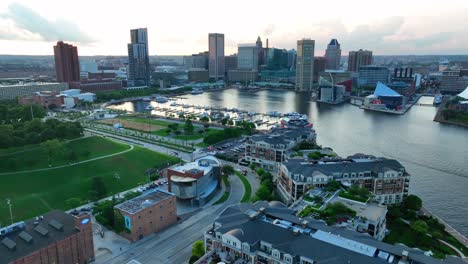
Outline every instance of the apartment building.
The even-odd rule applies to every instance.
[[[278,202],[269,202],[261,201],[254,204],[241,204],[228,207],[215,220],[212,227],[204,235],[206,254],[195,263],[208,263],[212,256],[216,254],[221,257],[221,261],[232,263],[297,264],[307,264],[326,263],[331,264],[354,263],[381,264],[388,263],[401,264],[416,263],[423,264],[448,263],[459,264],[464,263],[461,258],[450,256],[443,260],[439,260],[425,255],[423,251],[402,245],[391,245],[374,239],[370,236],[350,230],[326,225],[323,221],[319,221],[309,217],[299,218],[294,215],[295,211]]]
[[[320,187],[326,185],[330,180],[335,180],[346,186],[350,186],[355,184],[370,191],[373,195],[373,199],[377,202],[383,204],[394,204],[401,203],[408,196],[410,176],[403,166],[397,160],[363,155],[355,155],[344,158],[338,158],[319,161],[308,161],[301,159],[290,159],[284,162],[280,167],[278,175],[278,191],[283,200],[288,204],[292,203],[300,198],[308,190],[314,187]]]
[[[268,170],[277,170],[281,163],[285,161],[286,156],[285,154],[302,141],[306,141],[315,142],[316,138],[315,130],[308,126],[307,127],[287,128],[281,128],[273,129],[271,132],[263,134],[257,134],[250,137],[246,142],[245,159],[249,162],[256,164]]]

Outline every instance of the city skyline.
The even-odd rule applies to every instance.
[[[51,55],[50,45],[61,40],[79,47],[81,55],[125,55],[128,32],[131,28],[147,27],[150,45],[149,53],[153,55],[185,55],[207,50],[208,46],[206,35],[211,32],[219,32],[225,34],[226,55],[236,53],[238,43],[252,43],[259,36],[264,40],[269,39],[270,47],[289,49],[295,48],[297,39],[310,38],[316,41],[316,55],[323,55],[327,44],[333,38],[337,38],[342,46],[343,55],[352,50],[364,49],[373,50],[375,55],[420,54],[463,54],[468,52],[468,37],[467,30],[464,26],[463,10],[468,9],[468,3],[458,0],[451,0],[447,2],[429,1],[423,6],[417,3],[398,1],[382,3],[377,7],[367,0],[350,2],[316,3],[297,1],[290,3],[291,8],[298,5],[303,7],[295,13],[287,12],[280,2],[273,2],[268,7],[268,12],[258,12],[264,9],[261,3],[249,3],[250,9],[241,8],[248,2],[240,1],[230,7],[229,12],[212,12],[206,18],[200,15],[213,1],[207,0],[197,3],[186,1],[177,1],[153,6],[143,1],[138,1],[130,6],[112,6],[112,12],[102,12],[108,9],[105,3],[88,2],[93,4],[93,9],[87,8],[87,0],[73,8],[74,12],[67,12],[69,4],[51,0],[38,2],[28,0],[22,1],[5,0],[0,3],[0,54]],[[121,17],[119,13],[132,14],[133,7],[138,7],[144,4],[148,6],[137,15]],[[242,17],[256,17],[254,24],[251,19],[239,19],[238,12],[243,12]],[[334,12],[318,12],[311,17],[311,10],[332,10]]]

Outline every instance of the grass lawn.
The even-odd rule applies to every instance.
[[[69,164],[71,161],[67,153],[73,151],[75,154],[75,160],[72,162],[77,162],[115,153],[121,152],[130,148],[128,145],[123,144],[99,137],[88,137],[65,143],[65,146],[63,150],[64,153],[58,154],[51,158],[51,162],[52,166],[57,166]],[[40,147],[38,148],[33,148],[27,151],[4,156],[0,160],[0,173],[30,170],[45,168],[49,167],[47,149]]]
[[[0,184],[0,201],[11,198],[14,221],[24,220],[41,214],[55,208],[60,209],[70,209],[66,199],[77,198],[84,203],[88,202],[91,179],[96,176],[102,177],[106,185],[108,195],[135,187],[140,183],[146,182],[147,178],[145,172],[148,168],[165,167],[169,163],[177,163],[179,159],[142,148],[136,146],[132,151],[119,155],[69,167],[44,171],[0,176],[2,184]],[[9,211],[6,203],[0,202],[0,225],[9,225]],[[115,143],[115,147],[120,149],[120,144]]]
[[[241,174],[242,173],[236,171],[235,174],[239,177],[242,182],[244,186],[245,191],[243,196],[240,202],[243,203],[245,202],[249,202],[251,197],[251,192],[252,192],[250,183],[249,182],[245,177],[245,176]]]
[[[220,204],[226,202],[229,197],[230,193],[226,191],[225,191],[221,197],[215,202],[212,204],[215,205]]]
[[[27,145],[18,147],[14,147],[2,149],[0,149],[0,155],[3,156],[8,154],[17,152],[22,151],[27,151],[27,150],[35,148],[39,146],[38,144],[33,144],[35,145]]]
[[[149,122],[150,124],[155,125],[167,127],[169,125],[174,123],[176,122],[172,122],[155,119],[151,119]],[[148,120],[147,118],[135,117],[120,117],[123,119],[141,123],[148,124]]]

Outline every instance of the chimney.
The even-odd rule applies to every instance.
[[[270,48],[269,47],[269,41],[267,37],[266,42],[266,49]]]
[[[394,76],[395,78],[398,77],[398,68],[395,68],[394,71]]]
[[[413,68],[410,68],[410,74],[409,72],[410,76],[408,77],[413,77]]]
[[[408,77],[408,68],[405,68],[405,76],[403,77]]]

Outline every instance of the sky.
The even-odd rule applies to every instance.
[[[371,50],[377,55],[434,54],[468,54],[468,24],[466,16],[468,12],[468,0],[385,0],[334,0],[330,1],[310,0],[269,1],[241,0],[232,1],[212,0],[184,0],[154,1],[133,0],[129,1],[87,0],[74,1],[64,0],[0,0],[0,54],[43,55],[53,55],[53,46],[59,39],[78,46],[79,55],[126,55],[130,34],[129,29],[144,27],[148,28],[149,55],[186,55],[208,50],[208,33],[225,33],[225,55],[235,53],[239,43],[253,43],[259,35],[265,44],[265,38],[269,39],[270,47],[290,49],[295,48],[297,39],[308,38],[316,41],[315,56],[321,56],[331,38],[337,38],[345,55],[349,50],[364,49]]]

